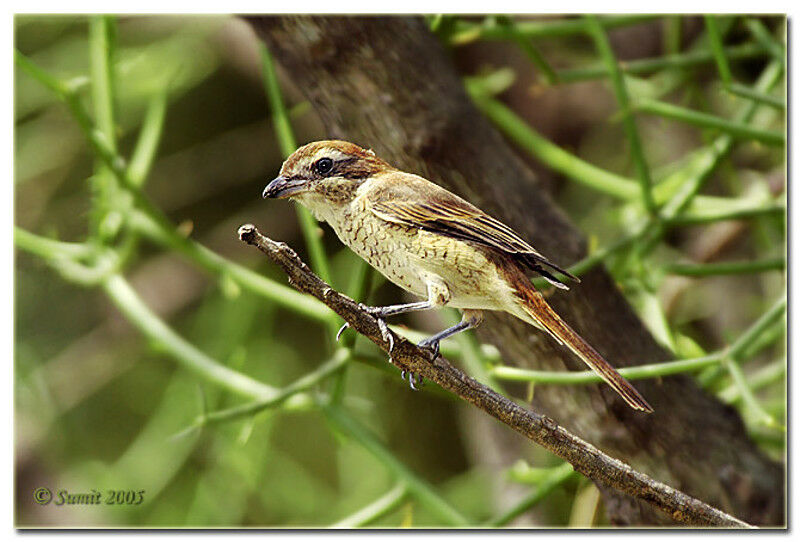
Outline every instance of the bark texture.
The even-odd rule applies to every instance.
[[[470,102],[445,51],[420,19],[395,17],[253,17],[248,20],[320,115],[332,138],[346,139],[375,151],[395,166],[424,176],[457,193],[513,227],[551,260],[565,266],[581,258],[586,251],[583,237],[537,183],[533,173]],[[600,449],[663,482],[756,526],[784,524],[784,475],[781,466],[765,457],[751,442],[736,411],[702,392],[689,377],[675,376],[654,381],[637,381],[636,386],[656,410],[650,416],[632,411],[607,386],[577,387],[539,386],[534,407]],[[670,356],[656,343],[603,269],[597,268],[584,276],[581,284],[548,299],[569,324],[617,367],[657,362]],[[506,363],[522,367],[561,370],[582,369],[580,361],[533,328],[507,315],[490,314],[479,330],[480,339],[498,346]],[[672,519],[646,505],[599,483],[611,522],[629,525],[670,524]]]

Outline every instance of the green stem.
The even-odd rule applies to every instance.
[[[769,204],[765,205],[761,204],[754,205],[750,202],[743,199],[740,205],[733,201],[729,209],[703,209],[698,206],[694,206],[692,210],[688,210],[673,218],[663,221],[670,225],[689,225],[713,223],[728,220],[733,220],[757,217],[768,215],[785,215],[786,211],[786,207],[780,204]]]
[[[545,384],[566,385],[588,384],[603,381],[601,377],[592,371],[563,372],[530,370],[507,366],[496,366],[489,371],[492,375],[502,380],[518,382],[532,382]],[[710,366],[718,365],[722,361],[724,352],[720,352],[706,356],[683,360],[677,360],[637,366],[618,368],[618,372],[627,379],[634,380],[652,378],[694,371]]]
[[[101,157],[124,187],[130,191],[139,208],[129,210],[128,219],[133,227],[153,240],[171,248],[176,249],[203,267],[220,274],[226,273],[244,287],[277,303],[317,320],[333,322],[333,313],[320,302],[295,290],[272,281],[248,269],[233,263],[200,245],[179,235],[159,210],[152,205],[141,193],[122,159],[107,147],[104,138],[99,137],[77,96],[57,80],[51,77],[23,55],[15,51],[15,61],[20,68],[52,91],[67,104],[96,154]]]
[[[773,37],[765,26],[760,20],[751,18],[746,18],[744,22],[748,30],[755,39],[768,50],[775,60],[785,64],[786,58],[786,53],[782,44],[773,38]]]
[[[247,268],[228,260],[198,243],[182,236],[173,228],[164,228],[160,223],[147,213],[139,210],[134,210],[130,212],[129,221],[132,227],[150,239],[168,248],[176,250],[198,265],[216,274],[229,277],[242,287],[288,309],[320,322],[331,322],[336,315],[322,303],[312,297],[300,293],[294,289],[271,280]]]
[[[537,485],[536,489],[509,510],[494,518],[488,521],[487,525],[491,527],[502,527],[507,525],[516,518],[529,510],[544,499],[555,489],[563,484],[571,478],[578,475],[570,463],[565,463],[552,469],[550,474]]]
[[[781,319],[775,319],[759,334],[757,338],[751,341],[745,348],[741,349],[738,355],[741,359],[751,359],[766,349],[785,337],[787,329],[785,320]]]
[[[765,331],[782,318],[786,310],[787,302],[786,296],[783,296],[749,328],[730,346],[729,354],[730,358],[739,359],[740,354],[744,353]]]
[[[759,370],[747,376],[749,387],[753,392],[777,382],[781,381],[785,376],[787,367],[785,359],[779,359],[765,366]],[[720,399],[725,402],[731,404],[740,401],[742,398],[741,390],[736,384],[732,384],[717,394]]]
[[[786,310],[786,296],[780,299],[731,345],[728,355],[738,361],[751,358],[785,334],[785,325],[778,325]],[[724,372],[723,367],[710,367],[697,376],[698,381],[703,388],[708,387],[718,380]]]
[[[767,413],[753,394],[743,373],[740,366],[731,358],[727,358],[724,365],[738,389],[744,403],[751,413],[755,415],[756,421],[770,427],[780,427],[780,425],[774,417]]]
[[[316,369],[300,378],[291,384],[279,389],[269,398],[255,401],[227,409],[208,413],[196,422],[198,426],[226,422],[252,416],[264,410],[278,406],[290,397],[298,393],[309,389],[325,379],[347,364],[353,357],[349,350],[341,348],[334,354],[333,358]]]
[[[624,200],[632,199],[639,196],[640,190],[635,181],[606,171],[583,160],[556,145],[534,130],[511,110],[500,102],[482,93],[480,86],[467,84],[467,89],[477,107],[492,120],[501,131],[524,150],[543,162],[549,167],[578,182],[602,192]]]
[[[496,391],[503,392],[502,387],[498,381],[494,379],[487,369],[489,364],[480,347],[480,345],[473,333],[459,333],[455,338],[457,342],[461,347],[462,361],[468,374],[483,384],[490,387]],[[448,323],[450,326],[456,324],[461,318],[451,318]]]
[[[707,50],[696,50],[678,54],[671,54],[658,57],[627,61],[620,64],[620,68],[625,74],[638,75],[643,75],[667,69],[688,68],[709,63],[714,61],[714,56],[712,52]],[[560,83],[572,83],[609,76],[608,68],[604,65],[597,65],[588,67],[557,71]],[[724,48],[724,53],[727,58],[733,60],[747,59],[763,56],[769,52],[760,44],[747,43],[745,44]]]
[[[139,187],[143,185],[150,170],[162,135],[167,106],[167,90],[166,88],[153,96],[149,102],[136,144],[134,148],[128,168],[128,175],[133,185]]]
[[[365,526],[371,524],[390,513],[400,506],[407,499],[408,493],[407,487],[402,483],[398,483],[387,493],[371,503],[329,527],[333,528],[352,529]]]
[[[17,226],[14,226],[14,244],[26,251],[45,259],[62,258],[67,258],[78,259],[87,257],[96,253],[97,249],[91,245],[80,243],[65,242],[46,238],[27,231]]]
[[[143,196],[122,159],[108,147],[104,138],[99,137],[77,96],[68,87],[39,68],[23,55],[15,50],[15,61],[20,68],[52,91],[67,104],[96,154],[101,157],[124,187],[130,191],[139,208],[128,210],[128,219],[133,227],[153,240],[182,253],[200,265],[214,272],[228,275],[244,287],[275,302],[314,319],[330,322],[331,328],[334,324],[334,313],[318,301],[293,289],[274,282],[248,269],[231,262],[200,245],[179,235],[174,228],[159,211]]]
[[[230,369],[208,356],[176,333],[146,306],[122,276],[113,274],[101,286],[116,307],[147,337],[159,345],[184,367],[204,379],[238,395],[252,399],[265,400],[276,396],[278,390],[241,373]]]
[[[632,245],[648,232],[651,225],[651,221],[647,221],[637,228],[632,232],[609,246],[599,249],[572,265],[567,269],[572,275],[581,276],[601,263],[614,254],[623,250]],[[543,289],[549,287],[549,283],[541,277],[532,280],[535,287],[539,289]],[[559,273],[555,274],[565,280],[569,279]]]
[[[738,359],[754,342],[784,314],[786,307],[786,296],[779,300],[734,342],[730,347],[706,356],[684,360],[677,360],[637,366],[618,368],[619,373],[626,378],[633,380],[658,377],[698,370],[707,367],[717,366],[726,358]],[[602,378],[591,371],[567,372],[530,370],[507,366],[497,366],[490,369],[490,374],[502,380],[567,385],[601,382]]]
[[[701,151],[695,154],[686,166],[665,181],[677,186],[671,197],[664,205],[661,211],[662,224],[679,216],[697,195],[703,183],[717,167],[722,159],[732,148],[733,139],[729,136],[725,135],[719,137]]]
[[[91,98],[94,116],[94,136],[100,140],[109,154],[117,155],[116,127],[114,115],[112,60],[114,21],[110,16],[96,15],[89,18],[89,34],[88,38]],[[122,222],[121,217],[115,209],[117,203],[121,201],[114,177],[108,164],[100,157],[96,164],[94,174],[89,179],[92,195],[92,211],[89,216],[89,233],[91,237],[102,242],[110,241],[118,232]]]
[[[96,129],[77,95],[52,77],[46,76],[44,72],[23,55],[15,50],[15,62],[24,71],[44,85],[51,89],[68,107],[95,154],[111,172],[123,187],[127,189],[133,198],[134,202],[165,229],[172,229],[172,226],[160,210],[158,209],[144,197],[129,175],[125,161],[110,145],[106,137]]]
[[[67,101],[69,97],[73,95],[72,90],[68,84],[56,78],[38,66],[16,49],[14,51],[14,63],[25,73],[53,92],[60,100]]]
[[[489,72],[471,76],[465,76],[463,79],[465,87],[471,90],[474,94],[484,95],[492,97],[501,94],[507,90],[513,85],[516,78],[516,73],[511,69],[507,67],[494,70]]]
[[[245,288],[309,317],[335,325],[334,313],[318,301],[295,290],[272,281],[248,269],[229,261],[195,242],[181,236],[159,211],[143,196],[130,176],[123,160],[104,145],[104,140],[95,136],[96,132],[77,98],[66,90],[54,79],[48,77],[25,57],[17,52],[15,59],[22,69],[47,86],[68,104],[88,140],[96,152],[111,169],[123,186],[127,188],[133,196],[139,208],[128,210],[128,220],[134,228],[151,239],[182,253],[203,267],[220,274],[227,274]]]
[[[445,15],[440,13],[441,14],[436,14],[431,17],[428,21],[429,23],[429,27],[432,33],[437,33],[441,27],[443,22],[445,19]]]
[[[669,200],[661,209],[660,214],[661,222],[648,234],[648,238],[637,248],[640,257],[650,252],[667,231],[666,225],[674,218],[682,213],[696,197],[704,182],[716,168],[721,161],[732,149],[734,140],[730,135],[726,134],[717,138],[701,152],[695,154],[689,164],[680,171],[662,182],[660,186],[671,185],[678,185],[677,189]],[[773,60],[764,70],[755,85],[755,89],[762,92],[767,91],[778,81],[782,72],[781,65]],[[758,108],[758,103],[747,103],[735,116],[735,121],[745,123],[751,120]]]
[[[641,190],[636,180],[612,173],[591,164],[556,145],[540,134],[501,102],[486,95],[480,84],[467,79],[466,88],[474,103],[508,138],[523,150],[549,167],[576,182],[622,200],[633,200],[640,197]],[[741,202],[736,199],[698,195],[689,209],[693,212],[702,212],[706,209],[721,209],[728,211],[741,206]],[[675,175],[653,187],[653,194],[658,204],[666,202],[683,180],[683,176]],[[698,153],[688,167],[692,171],[701,167],[709,158],[706,153]]]
[[[128,249],[124,246],[117,250],[102,248],[96,245],[81,245],[73,243],[64,243],[41,237],[21,229],[15,226],[14,239],[15,245],[19,248],[41,258],[60,275],[67,281],[86,287],[93,287],[105,281],[109,276],[118,272],[123,263]],[[91,258],[91,264],[80,263],[78,259],[87,257]]]
[[[717,25],[716,19],[714,15],[705,15],[704,18],[710,47],[721,79],[727,85],[732,82],[732,77],[725,53],[724,45],[723,45],[720,31]]]
[[[615,94],[620,108],[623,124],[630,147],[630,151],[637,171],[641,194],[645,208],[654,215],[657,209],[652,192],[652,181],[649,167],[647,163],[631,106],[627,88],[617,61],[607,36],[597,17],[591,15],[586,18],[588,31],[594,39],[595,45],[608,70]]]
[[[347,435],[369,452],[388,468],[400,482],[404,484],[426,510],[434,514],[448,525],[464,527],[469,526],[470,522],[459,512],[448,503],[426,482],[412,472],[398,460],[393,452],[385,448],[371,432],[340,408],[322,404],[321,407],[327,418],[338,430]]]
[[[548,84],[552,85],[558,83],[558,78],[556,73],[534,45],[529,37],[527,37],[519,31],[517,24],[511,17],[504,16],[499,18],[500,24],[507,28],[512,38],[527,57],[543,75]]]
[[[90,77],[95,117],[95,122],[100,132],[106,140],[111,151],[116,152],[116,133],[113,108],[112,68],[112,61],[111,57],[112,47],[111,38],[113,30],[113,18],[103,15],[96,15],[91,17],[89,21]]]
[[[276,133],[283,157],[286,158],[296,150],[297,146],[289,118],[288,112],[285,106],[276,73],[274,62],[270,53],[266,46],[261,45],[261,54],[264,83]],[[296,208],[298,218],[311,261],[311,267],[327,284],[332,284],[329,263],[323,246],[318,223],[307,209],[297,203]]]
[[[786,106],[785,101],[769,94],[755,91],[746,86],[734,83],[726,87],[726,90],[732,94],[741,97],[746,98],[782,111],[785,111]]]
[[[677,275],[701,277],[721,275],[757,273],[775,270],[784,270],[786,266],[786,262],[784,258],[776,258],[767,260],[753,261],[726,262],[695,264],[691,263],[676,263],[668,264],[663,267],[664,271],[670,274]]]
[[[225,259],[197,244],[175,235],[168,240],[158,237],[166,246],[180,252],[186,251],[195,263],[221,275],[226,274],[241,285],[293,310],[324,322],[329,321],[334,313],[312,298],[301,294],[292,289],[279,285]],[[95,286],[105,282],[117,273],[117,265],[106,265],[102,259],[95,267],[87,267],[73,261],[78,258],[98,257],[98,248],[92,245],[62,242],[39,236],[15,226],[14,241],[19,248],[46,260],[70,281],[87,286]],[[297,393],[334,373],[346,365],[345,352],[352,356],[350,349],[340,349],[331,361],[289,386],[276,391],[274,396],[232,409],[209,415],[207,422],[215,422],[236,418],[259,411],[284,402],[288,397]],[[451,341],[444,341],[441,350],[444,356],[461,358],[461,347]],[[160,230],[144,215],[135,210],[140,220],[151,225],[139,233],[163,236]],[[494,361],[499,360],[499,355],[495,348],[488,345],[480,345],[481,356]],[[423,332],[396,328],[395,330],[416,338],[417,342],[426,336]],[[387,364],[381,359],[377,368],[389,370]],[[305,301],[311,302],[307,308],[300,308]],[[322,310],[318,314],[316,302]]]
[[[368,285],[372,276],[370,272],[371,268],[364,260],[360,258],[353,259],[353,267],[350,281],[346,290],[346,294],[353,299],[358,300],[364,300],[367,294]],[[340,404],[344,396],[348,366],[344,365],[336,374],[332,379],[331,390],[331,402],[335,404]],[[352,352],[355,346],[357,335],[354,333],[341,338],[340,342],[348,351]],[[340,324],[337,320],[335,324]]]
[[[644,98],[637,101],[636,110],[647,113],[687,123],[698,127],[714,129],[741,139],[752,139],[770,145],[785,146],[785,134],[776,131],[766,130],[753,127],[745,123],[733,121],[710,114],[696,111],[665,102]]]
[[[522,21],[517,23],[517,32],[527,38],[562,37],[585,33],[586,29],[585,21],[578,18],[565,18],[560,20],[544,22],[540,21]],[[454,22],[454,31],[450,38],[450,44],[459,45],[478,39],[495,40],[506,40],[513,39],[513,34],[504,26],[497,24],[492,25],[478,24],[468,21],[459,19]],[[632,25],[651,20],[656,17],[651,15],[626,15],[604,17],[600,23],[606,28],[613,28]]]
[[[267,46],[261,45],[262,76],[274,127],[281,153],[285,158],[292,154],[297,147],[287,110],[284,103],[274,62]]]
[[[664,49],[667,54],[675,55],[680,53],[682,36],[682,18],[679,16],[668,16],[664,18],[663,31],[664,35],[663,39],[664,43]]]

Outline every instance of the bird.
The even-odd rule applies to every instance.
[[[428,349],[434,359],[438,356],[440,340],[477,326],[483,321],[483,311],[504,311],[544,331],[588,365],[636,411],[654,412],[640,393],[554,311],[530,280],[530,275],[539,275],[558,289],[569,289],[557,274],[579,283],[578,278],[549,260],[509,227],[455,194],[421,176],[399,170],[380,158],[371,150],[340,140],[321,140],[302,145],[284,161],[277,177],[267,184],[262,193],[263,198],[291,199],[306,207],[317,220],[328,223],[341,241],[392,282],[424,300],[387,306],[362,308],[375,317],[388,342],[392,338],[384,319],[400,314],[449,306],[461,310],[462,321],[420,342],[419,346]],[[408,379],[415,389],[413,375]]]

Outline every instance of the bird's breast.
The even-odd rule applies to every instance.
[[[406,290],[422,297],[427,296],[427,283],[432,277],[445,282],[451,294],[450,305],[457,308],[496,309],[504,305],[508,289],[505,281],[500,278],[496,266],[483,251],[467,243],[438,234],[385,221],[367,210],[355,206],[328,220],[340,240],[391,281]]]
[[[427,286],[420,268],[414,263],[413,255],[417,233],[415,229],[397,224],[389,223],[377,217],[368,210],[356,207],[329,222],[342,242],[390,280],[399,286],[417,295],[426,296]]]

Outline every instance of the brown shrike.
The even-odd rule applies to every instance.
[[[419,343],[437,355],[440,340],[480,324],[483,310],[505,311],[548,333],[559,343],[566,346],[598,374],[634,409],[652,412],[650,405],[602,356],[564,322],[534,287],[527,275],[532,272],[540,275],[557,288],[568,289],[553,271],[577,281],[577,278],[548,260],[510,228],[454,194],[419,176],[398,170],[376,156],[373,152],[344,141],[317,141],[299,148],[284,162],[279,175],[263,191],[263,198],[292,198],[308,208],[319,220],[327,222],[345,244],[395,284],[426,300],[412,303],[364,308],[377,318],[384,334],[389,336],[384,317],[445,306],[462,309],[463,321]]]

